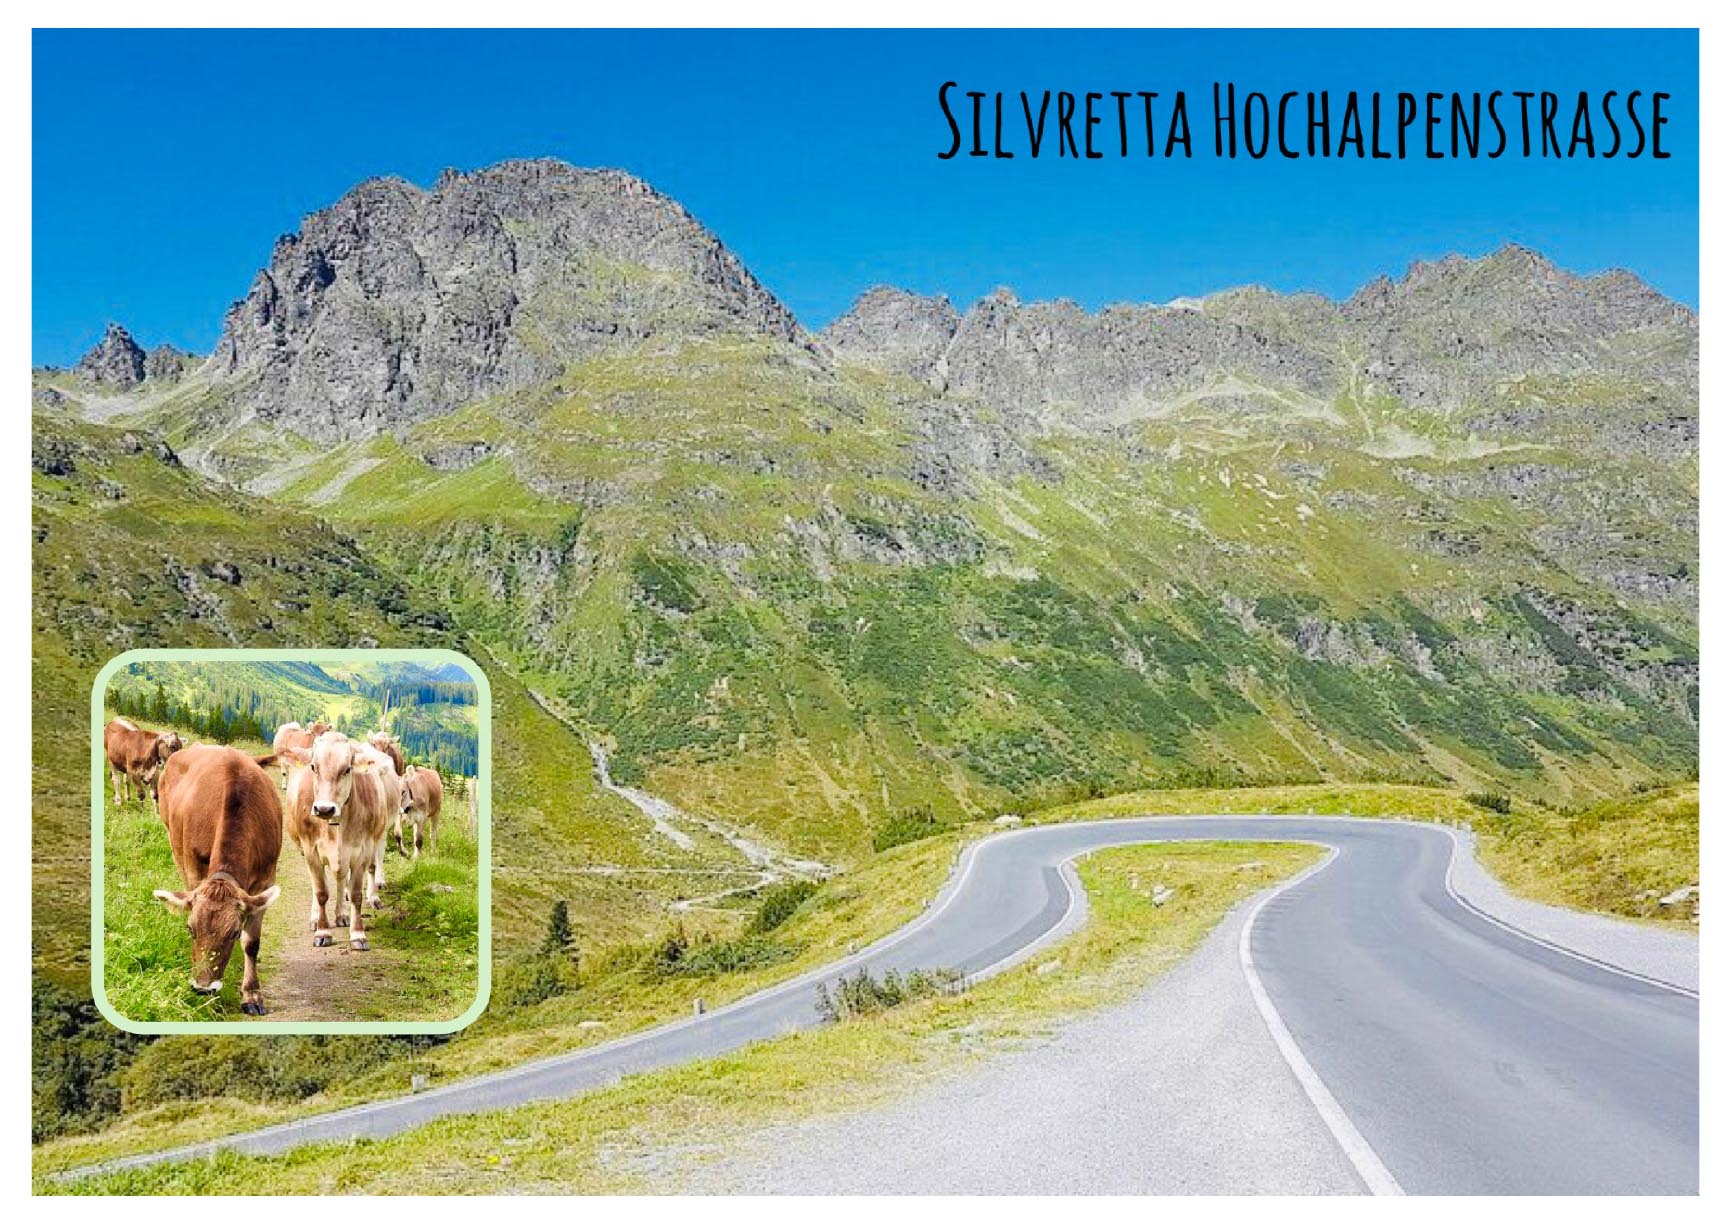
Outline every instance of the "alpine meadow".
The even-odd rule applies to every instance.
[[[1472,822],[1487,862],[1519,893],[1690,929],[1697,905],[1658,899],[1697,880],[1699,319],[1626,272],[1579,277],[1520,247],[1414,265],[1340,300],[1252,289],[1094,311],[997,292],[968,307],[887,287],[870,290],[824,332],[810,332],[686,209],[627,173],[524,160],[416,184],[368,180],[279,240],[205,357],[143,347],[116,324],[75,369],[34,371],[35,960],[38,1168],[197,1136],[196,1103],[241,1097],[244,1122],[403,1090],[410,1073],[441,1077],[518,1062],[736,997],[909,920],[938,888],[959,845],[1004,813],[1051,819],[1170,812],[1394,813]],[[485,1018],[451,1040],[378,1039],[333,1050],[313,1039],[222,1037],[263,1071],[243,1091],[199,1080],[191,1037],[117,1038],[88,1013],[89,682],[106,659],[133,646],[451,647],[477,660],[492,681],[495,993]]]

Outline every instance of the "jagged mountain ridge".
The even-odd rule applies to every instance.
[[[1419,266],[1341,302],[1247,288],[1162,307],[1081,308],[991,295],[962,314],[943,300],[879,290],[813,338],[727,257],[705,231],[623,175],[537,166],[462,175],[430,193],[373,184],[312,220],[253,289],[269,325],[251,333],[244,302],[229,319],[236,346],[169,393],[140,392],[135,416],[166,431],[187,461],[343,525],[599,734],[615,739],[617,775],[811,853],[845,857],[881,814],[911,803],[974,812],[1152,780],[1392,777],[1533,789],[1550,798],[1587,797],[1688,770],[1695,757],[1697,318],[1623,274],[1578,279],[1519,249]],[[538,259],[536,317],[570,325],[540,352],[512,349],[523,315],[470,348],[439,297],[485,260],[521,176],[552,180],[538,232],[613,235]],[[608,216],[641,208],[666,223],[675,260],[636,243],[661,230]],[[299,296],[285,294],[312,249],[338,254]],[[469,212],[480,240],[423,238]],[[440,193],[486,197],[471,207],[428,203]],[[412,368],[412,389],[373,376]],[[316,388],[348,389],[339,409]]]
[[[1413,266],[1401,279],[1379,278],[1343,302],[1247,287],[1166,306],[1121,304],[1090,313],[1071,301],[1022,303],[1011,291],[997,290],[961,315],[945,297],[924,297],[885,286],[869,291],[822,334],[837,355],[1040,418],[1090,424],[1149,413],[1225,374],[1285,386],[1316,397],[1336,396],[1361,377],[1411,405],[1453,409],[1508,376],[1613,373],[1630,365],[1614,344],[1662,332],[1691,341],[1688,365],[1682,352],[1668,374],[1695,381],[1695,315],[1623,271],[1580,279],[1525,248],[1510,246],[1478,260],[1457,257]]]
[[[268,265],[229,312],[205,374],[232,388],[236,408],[314,439],[362,437],[449,412],[483,397],[542,386],[573,361],[650,342],[671,343],[730,330],[765,335],[968,395],[1023,416],[1031,426],[1096,425],[1151,412],[1227,374],[1330,397],[1360,378],[1416,407],[1451,408],[1503,378],[1564,371],[1611,372],[1652,356],[1626,353],[1639,337],[1678,341],[1665,376],[1695,382],[1696,315],[1623,271],[1578,278],[1525,248],[1509,246],[1489,256],[1416,263],[1400,278],[1380,277],[1343,302],[1245,287],[1165,306],[1126,304],[1089,312],[1066,300],[1025,303],[1001,289],[960,313],[945,299],[878,287],[813,339],[725,246],[676,203],[629,174],[537,160],[504,163],[472,173],[447,171],[430,190],[396,179],[368,180],[279,240]],[[95,382],[126,388],[145,380],[145,354],[122,328],[114,326],[77,369]],[[165,376],[184,359],[165,347],[149,356]]]

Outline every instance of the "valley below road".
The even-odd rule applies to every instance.
[[[444,1116],[577,1095],[631,1074],[714,1055],[818,1023],[817,987],[845,971],[954,967],[976,980],[1022,962],[1085,923],[1086,903],[1071,862],[1096,850],[1169,840],[1304,841],[1331,849],[1323,863],[1236,909],[1193,958],[1129,1004],[1071,1025],[1046,1046],[997,1058],[964,1077],[854,1116],[819,1118],[749,1139],[694,1180],[705,1187],[786,1192],[1064,1192],[1687,1193],[1698,1189],[1698,1014],[1695,938],[1532,905],[1505,895],[1475,866],[1468,844],[1445,826],[1378,819],[1219,816],[1123,819],[1023,828],[968,847],[943,891],[921,918],[854,956],[716,1010],[595,1047],[423,1092],[163,1153],[116,1160],[80,1175],[231,1150],[272,1155],[311,1141],[385,1137]]]

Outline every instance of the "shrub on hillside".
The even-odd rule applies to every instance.
[[[102,1017],[87,993],[64,990],[39,977],[32,982],[32,1143],[39,1143],[56,1135],[93,1130],[120,1112],[122,1104],[122,1075],[150,1039],[117,1030]]]
[[[526,1009],[574,990],[580,984],[577,966],[573,959],[562,953],[537,952],[507,961],[498,968],[494,980],[492,1001],[500,1007],[512,1009]]]
[[[127,1111],[173,1102],[228,1098],[256,1101],[297,1101],[339,1085],[354,1082],[401,1055],[448,1041],[446,1036],[275,1036],[211,1035],[163,1037],[143,1050],[120,1077]]]
[[[800,879],[776,884],[763,891],[749,926],[752,933],[770,932],[785,923],[818,889],[818,883],[812,880]]]
[[[865,967],[849,977],[843,975],[836,980],[832,989],[825,983],[818,987],[816,1009],[824,1021],[835,1022],[877,1014],[916,1000],[963,991],[965,984],[964,975],[951,969],[913,970],[903,975],[891,969],[879,978]]]
[[[879,852],[940,834],[951,828],[949,824],[941,820],[927,807],[918,807],[896,813],[875,829],[873,836],[873,848]]]
[[[1484,792],[1472,792],[1465,795],[1465,800],[1478,807],[1502,815],[1509,815],[1512,810],[1512,800],[1510,796],[1502,793]]]

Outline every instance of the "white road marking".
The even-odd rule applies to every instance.
[[[1484,920],[1524,940],[1604,971],[1700,1001],[1699,992],[1677,984],[1639,973],[1541,937],[1492,914],[1463,897],[1453,886],[1453,873],[1457,859],[1462,852],[1461,840],[1453,828],[1444,826],[1452,844],[1452,854],[1447,866],[1444,882],[1447,893],[1461,907]]]
[[[1240,962],[1253,999],[1277,1047],[1320,1117],[1371,1194],[1378,1196],[1400,1196],[1405,1192],[1339,1104],[1302,1053],[1263,986],[1255,968],[1250,941],[1259,915],[1273,899],[1329,866],[1339,854],[1335,846],[1324,860],[1285,882],[1260,898],[1246,919],[1240,932],[1239,949]]]

